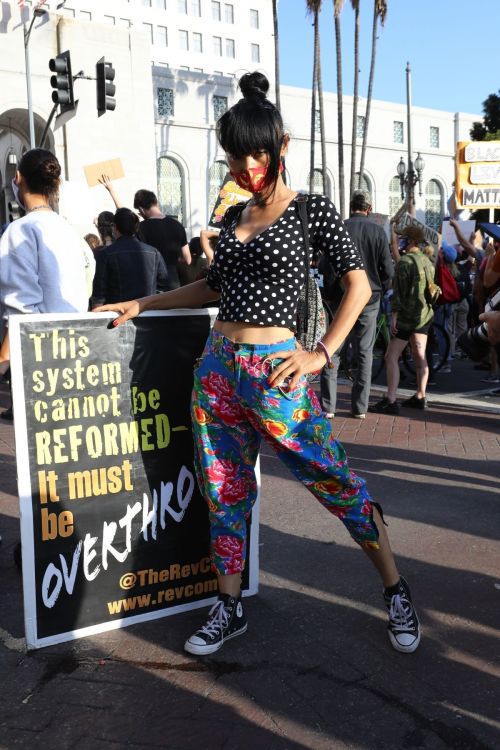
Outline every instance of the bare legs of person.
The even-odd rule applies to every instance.
[[[426,389],[429,376],[429,369],[426,357],[427,335],[419,333],[414,333],[410,339],[416,372],[417,393],[416,394],[418,399],[425,399],[426,393]]]

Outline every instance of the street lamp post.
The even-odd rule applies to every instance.
[[[36,18],[45,15],[47,11],[37,6],[33,11],[31,22],[28,28],[26,23],[23,24],[23,32],[25,55],[25,68],[27,92],[28,115],[29,123],[30,149],[36,148],[34,118],[32,100],[31,80],[30,69],[29,42],[32,29]]]
[[[419,195],[422,196],[422,177],[425,163],[419,151],[414,164],[412,153],[411,92],[411,73],[410,64],[408,61],[406,69],[407,111],[407,119],[408,169],[402,156],[397,166],[397,175],[400,181],[402,199],[406,198],[407,208],[408,212],[413,216],[415,215],[415,186],[418,182],[419,188]]]

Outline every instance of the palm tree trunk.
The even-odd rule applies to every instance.
[[[318,100],[319,104],[320,126],[321,158],[322,167],[323,189],[323,194],[328,196],[328,178],[327,171],[326,148],[326,141],[324,119],[324,107],[322,81],[321,68],[320,41],[318,31],[318,48],[317,71],[317,78]]]
[[[337,99],[338,121],[338,168],[339,190],[339,207],[341,218],[345,218],[345,184],[344,161],[343,117],[343,103],[342,80],[342,61],[341,38],[340,11],[334,14],[336,49],[337,75]]]
[[[354,55],[354,81],[353,104],[353,111],[351,153],[350,182],[349,199],[350,199],[355,188],[356,154],[357,136],[357,124],[359,93],[359,45],[360,23],[360,10],[359,1],[354,3],[355,17]]]
[[[281,109],[280,98],[280,79],[279,56],[279,42],[278,23],[277,0],[273,0],[273,16],[274,38],[275,75],[275,94],[276,106],[279,111]]]
[[[371,61],[369,77],[364,130],[361,155],[358,186],[360,186],[364,175],[364,168],[366,153],[369,125],[375,68],[376,56],[377,34],[378,15],[377,4],[376,0],[374,4],[372,34],[372,40]]]
[[[318,54],[317,36],[318,14],[317,9],[314,13],[314,48],[313,69],[312,88],[311,111],[311,125],[310,148],[310,164],[309,187],[309,192],[313,194],[314,186],[315,149],[316,119],[316,92],[317,76]]]

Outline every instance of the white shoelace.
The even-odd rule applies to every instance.
[[[219,599],[209,611],[209,621],[201,628],[199,632],[207,635],[211,638],[223,633],[229,622],[229,614],[224,605],[223,601]]]
[[[399,595],[394,595],[391,600],[389,615],[391,626],[394,630],[403,631],[414,630],[415,625],[414,624],[412,607],[408,599]]]

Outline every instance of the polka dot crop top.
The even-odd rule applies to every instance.
[[[293,199],[286,210],[273,224],[246,244],[241,242],[234,236],[239,214],[228,221],[221,232],[216,248],[213,262],[206,278],[208,285],[221,295],[218,319],[222,321],[243,322],[256,325],[285,327],[295,331],[298,298],[304,283],[305,271],[305,252],[301,222],[296,203]],[[310,195],[307,208],[309,222],[310,254],[322,250],[340,277],[349,271],[363,268],[362,258],[331,201],[323,195]]]

